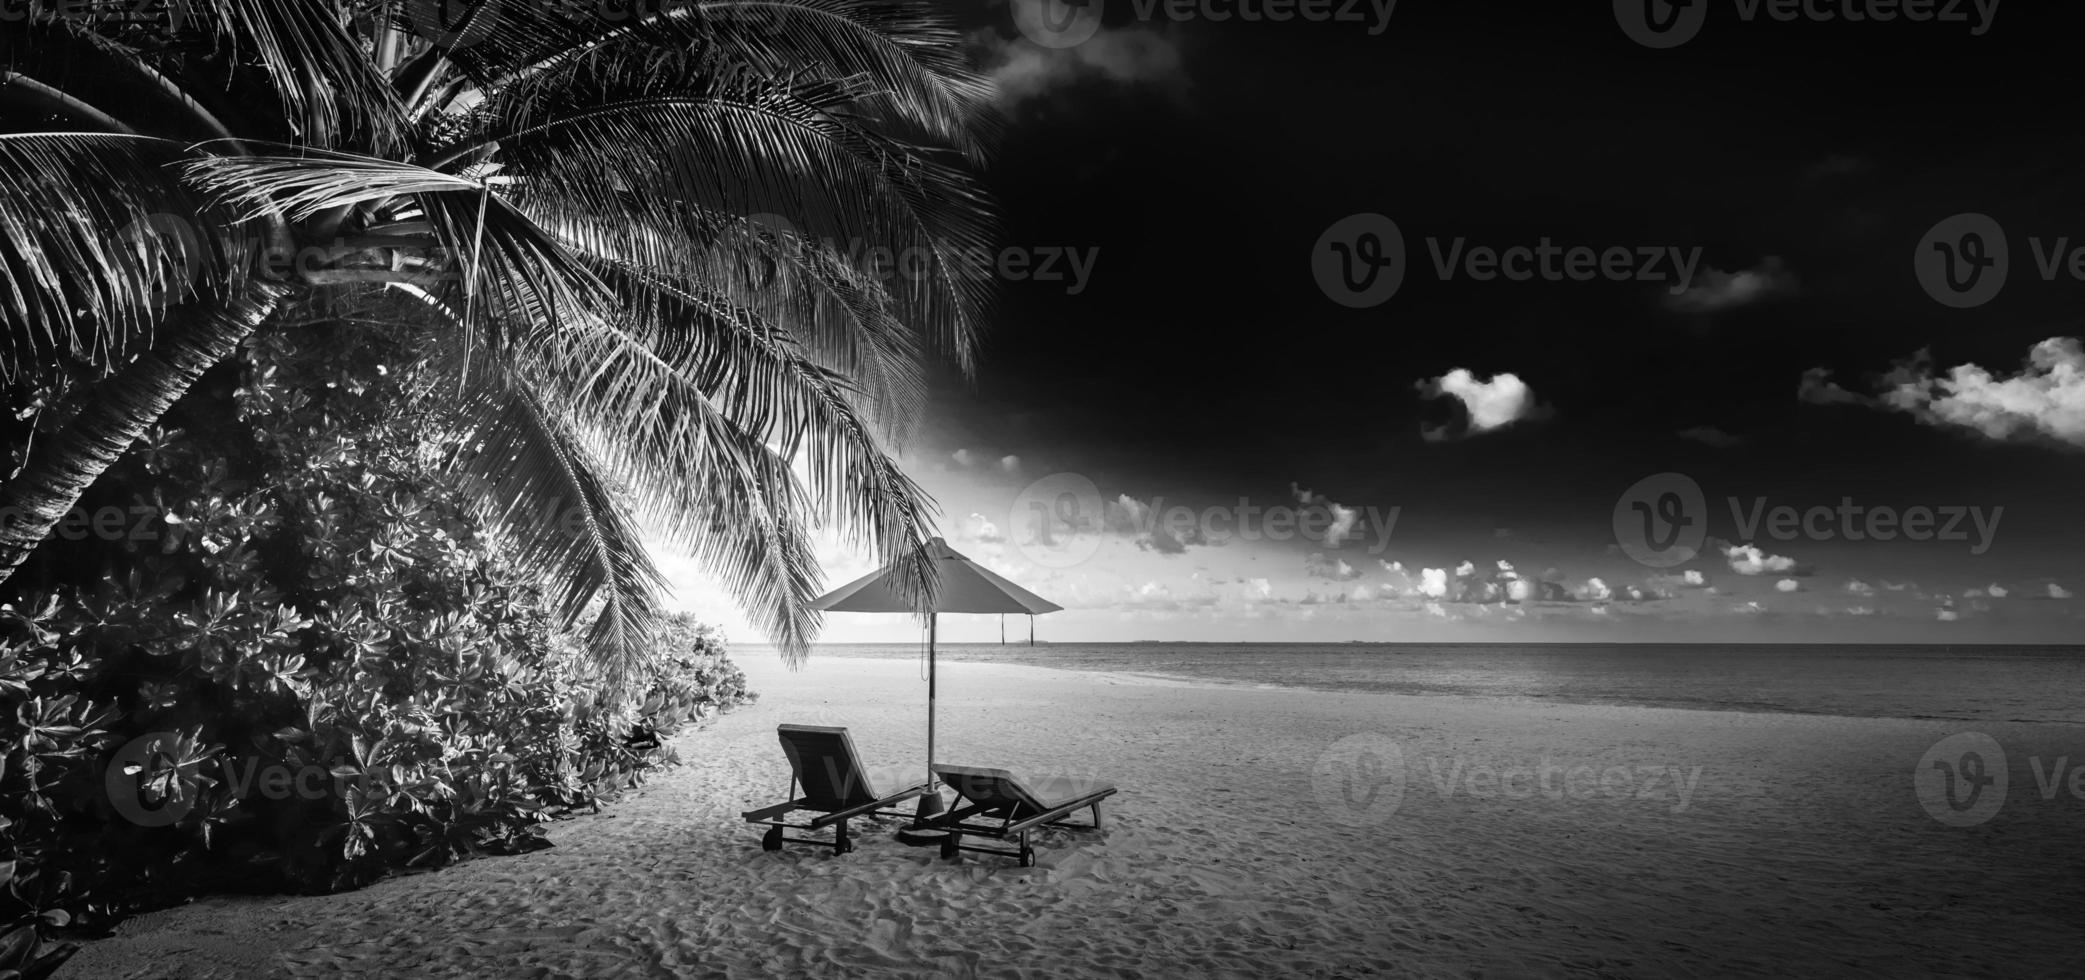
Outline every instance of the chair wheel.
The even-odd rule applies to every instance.
[[[780,851],[783,846],[783,830],[779,827],[773,827],[762,836],[762,847],[764,851]]]
[[[1029,848],[1024,848],[1019,852],[1018,859],[1019,867],[1031,867],[1035,866],[1036,860],[1034,851]]]

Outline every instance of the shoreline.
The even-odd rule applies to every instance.
[[[349,975],[642,977],[820,973],[977,976],[1168,974],[1654,975],[1728,973],[1868,976],[2062,974],[2082,965],[2062,910],[2085,904],[2085,857],[2061,846],[2085,817],[2085,800],[2038,798],[2028,759],[2085,756],[2081,738],[2060,744],[2044,726],[1986,726],[2018,758],[2006,808],[1983,828],[1943,827],[1920,809],[1911,784],[1922,752],[1956,727],[1930,721],[1507,702],[1411,695],[1198,685],[1018,664],[964,664],[941,673],[941,760],[1043,774],[1098,776],[1118,785],[1104,833],[1047,833],[1036,869],[976,856],[954,865],[888,838],[904,821],[863,824],[851,855],[806,848],[764,854],[738,812],[779,800],[788,775],[773,729],[780,722],[848,725],[878,787],[920,777],[926,691],[913,664],[879,658],[816,657],[798,674],[756,653],[742,660],[762,700],[674,741],[685,763],[605,810],[548,827],[555,848],[480,860],[332,896],[209,899],[135,920],[82,950],[58,977],[120,978]],[[1397,793],[1353,794],[1351,776],[1355,740],[1401,754]]]
[[[1339,695],[1360,694],[1399,698],[1449,699],[1480,703],[1573,705],[1600,708],[1633,708],[1651,710],[1848,719],[1862,719],[1980,725],[2028,725],[2085,728],[2085,720],[2015,718],[1997,719],[1943,715],[1867,714],[1800,710],[1778,707],[1726,706],[1713,702],[1652,703],[1624,698],[1595,699],[1550,695],[1496,695],[1441,691],[1396,691],[1311,684],[1259,681],[1159,672],[1144,672],[995,661],[953,661],[960,670],[1021,668],[1084,676],[1119,678],[1121,683],[1236,690],[1298,691]],[[903,662],[906,658],[825,653],[826,658],[870,662]]]

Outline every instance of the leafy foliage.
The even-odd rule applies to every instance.
[[[516,569],[506,544],[485,532],[448,462],[483,444],[471,420],[433,390],[448,378],[428,365],[429,340],[406,326],[379,325],[382,304],[314,314],[303,327],[264,331],[199,387],[103,481],[86,510],[122,515],[35,569],[53,588],[0,613],[0,905],[0,923],[98,927],[128,912],[208,889],[328,890],[359,885],[387,873],[548,846],[536,831],[543,821],[601,803],[675,760],[668,737],[751,697],[716,633],[675,617],[645,658],[624,665],[620,689],[606,680],[580,634],[560,630],[535,579]]]

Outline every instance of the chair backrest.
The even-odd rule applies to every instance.
[[[880,798],[871,784],[846,728],[783,724],[778,726],[778,737],[793,769],[802,798],[810,807],[830,810],[841,810],[873,802]]]
[[[965,799],[984,808],[986,813],[1013,818],[1042,812],[1051,808],[1008,770],[937,764],[932,767],[936,775]]]

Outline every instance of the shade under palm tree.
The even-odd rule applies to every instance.
[[[1007,614],[1024,613],[1032,616],[1057,611],[1063,608],[1023,588],[950,548],[942,538],[934,537],[922,549],[937,582],[934,596],[923,605],[909,585],[918,571],[896,563],[854,581],[812,601],[813,608],[829,612],[843,612],[925,614],[928,625],[928,732],[927,745],[928,781],[934,779],[936,676],[935,650],[939,613]]]

